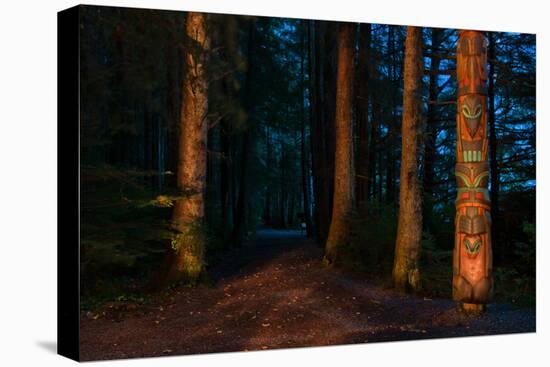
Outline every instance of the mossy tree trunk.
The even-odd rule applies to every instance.
[[[421,98],[423,65],[422,54],[422,29],[417,27],[408,27],[405,49],[403,114],[402,125],[402,152],[400,178],[400,189],[399,214],[393,273],[393,283],[396,288],[403,291],[417,291],[420,287],[419,255],[422,231],[422,204],[417,173],[417,165],[419,153],[419,142],[421,138],[422,110],[422,102]]]
[[[352,208],[354,191],[353,142],[352,119],[352,83],[354,62],[354,42],[355,25],[351,23],[341,23],[339,27],[339,35],[337,81],[336,95],[335,132],[336,139],[335,160],[334,189],[332,218],[325,250],[325,262],[328,266],[337,262],[339,247],[347,241],[349,230],[349,224],[347,217]]]
[[[204,271],[205,235],[202,228],[204,217],[204,193],[206,185],[208,124],[206,117],[208,108],[207,85],[205,70],[210,42],[206,28],[206,20],[204,14],[191,12],[187,14],[186,25],[186,35],[188,43],[184,50],[184,74],[182,99],[178,135],[177,187],[180,194],[174,203],[172,217],[172,224],[175,235],[171,242],[171,248],[156,282],[158,286],[165,286],[178,281],[195,282]]]

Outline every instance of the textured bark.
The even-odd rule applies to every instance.
[[[493,288],[492,265],[490,199],[487,188],[489,175],[487,129],[487,48],[484,34],[477,31],[460,31],[457,49],[458,110],[457,117],[457,161],[455,169],[457,186],[455,243],[453,257],[453,299],[466,305],[465,309],[469,311],[478,311],[490,300]]]
[[[422,48],[422,29],[417,27],[408,27],[405,49],[404,76],[403,116],[402,125],[402,154],[401,161],[399,214],[393,271],[393,281],[396,288],[403,291],[417,291],[420,287],[419,259],[422,228],[422,202],[417,174],[417,166],[419,154],[419,141],[421,136],[422,114],[422,75],[423,71]]]
[[[349,223],[346,217],[352,208],[353,202],[354,186],[352,110],[352,100],[354,40],[355,26],[351,23],[341,23],[339,27],[336,102],[335,124],[336,138],[334,188],[332,218],[325,251],[325,263],[330,265],[338,261],[338,248],[347,241],[349,230]]]
[[[371,24],[361,24],[359,39],[358,76],[358,81],[356,102],[357,108],[358,142],[358,151],[356,163],[357,170],[356,181],[356,196],[359,208],[365,211],[369,197],[370,179],[369,134],[368,118],[369,114],[369,85],[370,81],[369,64],[371,60],[370,54],[371,50]]]
[[[186,25],[186,33],[189,43],[185,55],[185,77],[183,83],[183,90],[181,112],[179,124],[179,143],[177,169],[177,187],[181,196],[175,201],[172,216],[173,228],[177,235],[172,241],[172,246],[165,264],[165,270],[160,272],[157,284],[163,286],[181,280],[196,281],[204,270],[204,254],[205,240],[201,227],[204,217],[204,194],[206,183],[207,155],[206,149],[207,145],[208,127],[206,116],[208,108],[207,87],[205,72],[205,64],[207,60],[209,40],[206,30],[206,22],[203,14],[190,12],[187,16]]]

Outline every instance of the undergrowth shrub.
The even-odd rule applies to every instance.
[[[372,204],[368,213],[361,213],[357,211],[351,212],[347,218],[350,224],[350,230],[349,241],[342,245],[339,255],[338,266],[354,272],[364,273],[379,272],[382,268],[387,270],[393,260],[397,222],[397,218],[396,211],[392,205],[384,205]]]

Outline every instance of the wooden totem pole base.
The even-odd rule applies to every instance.
[[[486,305],[484,304],[463,303],[462,303],[461,305],[461,309],[465,312],[469,314],[479,314],[484,313],[486,309]]]

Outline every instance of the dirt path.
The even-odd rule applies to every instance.
[[[142,305],[123,303],[111,303],[90,314],[81,316],[81,359],[88,360],[220,352],[314,346],[410,339],[523,332],[535,332],[535,311],[528,309],[518,309],[508,305],[489,305],[487,314],[478,318],[467,317],[456,311],[455,303],[449,300],[404,296],[359,278],[354,278],[335,270],[321,268],[322,250],[312,242],[305,239],[298,232],[261,230],[256,240],[229,255],[222,266],[211,271],[216,286],[192,288],[181,287],[173,291],[163,302],[153,305]]]

